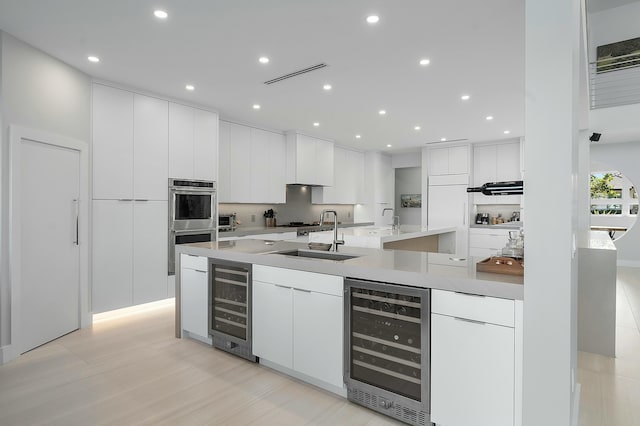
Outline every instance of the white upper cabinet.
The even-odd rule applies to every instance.
[[[134,94],[130,92],[94,83],[92,100],[93,108],[93,199],[133,199],[133,164]]]
[[[433,175],[465,174],[469,172],[469,151],[468,146],[464,145],[465,146],[457,146],[438,148],[433,148],[429,149],[429,160],[428,165],[429,167],[428,174]]]
[[[167,200],[168,164],[168,102],[162,100],[141,95],[134,94],[134,133],[133,156],[134,160],[133,167],[133,198],[137,199],[160,200]]]
[[[312,203],[317,204],[355,204],[359,203],[359,197],[361,196],[364,178],[364,154],[359,152],[349,150],[338,147],[334,147],[334,186],[312,187]]]
[[[196,179],[217,181],[218,177],[216,176],[218,161],[218,130],[219,123],[217,114],[202,110],[196,109],[194,113],[194,178]]]
[[[93,199],[126,199],[167,200],[168,160],[168,102],[158,99],[94,83],[93,88]]]
[[[226,203],[284,203],[286,196],[285,174],[286,148],[284,136],[280,134],[229,122],[222,121],[220,125],[220,147],[219,202]]]
[[[516,180],[521,180],[520,142],[508,142],[510,143],[488,144],[476,145],[473,150],[473,186],[480,186],[488,182],[494,182]],[[478,193],[474,193],[474,200],[475,204],[519,204],[521,199],[521,195],[497,196],[488,196]]]
[[[217,180],[218,124],[218,114],[174,103],[169,103],[169,177],[176,178],[207,180]]]
[[[287,183],[292,184],[299,184],[329,186],[334,186],[334,146],[333,142],[312,137],[298,133],[290,132],[287,136]]]

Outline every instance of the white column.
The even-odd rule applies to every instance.
[[[578,155],[579,65],[581,6],[581,0],[526,0],[526,98],[525,203],[527,209],[525,226],[526,242],[526,266],[524,296],[523,426],[569,426],[577,413],[572,413],[575,385],[576,341],[576,298],[577,278],[575,247],[577,201],[575,196]]]

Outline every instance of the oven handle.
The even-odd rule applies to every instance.
[[[176,200],[176,192],[173,192],[172,197],[171,211],[172,213],[172,222],[175,222],[176,218],[176,204],[175,206]]]

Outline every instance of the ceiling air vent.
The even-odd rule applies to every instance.
[[[275,83],[294,77],[310,72],[318,70],[328,66],[328,65],[324,63],[320,63],[315,65],[280,76],[264,82],[264,84],[269,85]]]
[[[435,141],[425,142],[425,144],[435,144],[448,143],[455,142],[466,141],[469,139],[465,138],[461,138],[459,139],[448,139],[444,141],[440,140]]]

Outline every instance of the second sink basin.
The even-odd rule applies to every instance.
[[[289,256],[295,256],[300,257],[321,259],[341,261],[355,258],[360,257],[356,255],[342,254],[333,252],[317,251],[312,251],[296,249],[294,250],[289,250],[271,253],[273,254],[277,254]]]

